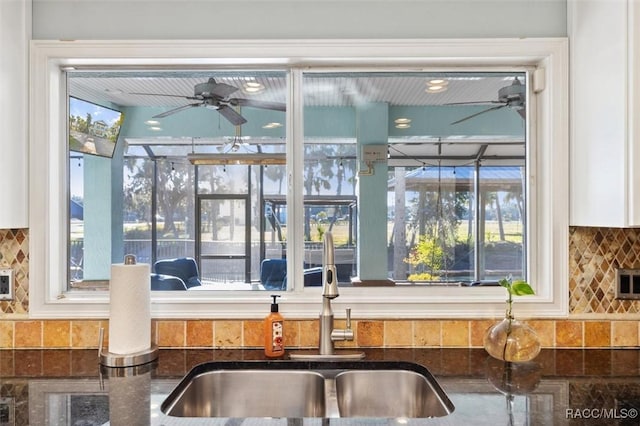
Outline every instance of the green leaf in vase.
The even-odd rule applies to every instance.
[[[519,280],[514,282],[510,285],[509,290],[513,295],[519,295],[517,296],[526,295],[531,295],[535,294],[535,293],[531,286],[527,282],[522,280]]]

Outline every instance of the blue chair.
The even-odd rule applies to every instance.
[[[187,288],[189,288],[202,285],[199,276],[198,266],[194,258],[186,257],[183,258],[165,259],[156,261],[154,265],[154,271],[156,274],[165,275],[176,277],[182,280]]]
[[[186,291],[187,288],[183,280],[179,278],[174,276],[151,273],[151,291]]]
[[[285,290],[287,283],[287,266],[286,259],[264,259],[261,264],[260,280],[264,287],[269,290]],[[304,269],[304,286],[322,286],[322,267],[313,267]]]
[[[304,286],[322,286],[323,284],[322,278],[323,268],[321,267],[313,267],[309,268],[305,268],[303,273],[304,277]]]
[[[286,280],[287,268],[286,259],[265,259],[261,262],[260,281],[265,288],[269,290],[284,290],[286,287]]]

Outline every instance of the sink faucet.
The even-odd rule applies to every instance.
[[[338,289],[336,268],[334,258],[334,247],[333,238],[331,232],[325,232],[323,238],[323,299],[322,310],[320,314],[319,348],[319,355],[335,355],[334,341],[354,340],[354,334],[351,328],[350,313],[350,308],[346,309],[346,329],[334,329],[334,317],[331,305],[331,300],[339,296]]]

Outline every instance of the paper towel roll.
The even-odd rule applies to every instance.
[[[151,346],[150,282],[150,264],[112,264],[111,269],[110,292],[109,340],[109,352],[124,355],[149,350]]]

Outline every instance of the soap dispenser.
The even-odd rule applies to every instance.
[[[271,311],[264,321],[264,329],[265,339],[264,344],[265,356],[274,358],[282,356],[284,353],[284,319],[279,312],[277,301],[278,295],[271,295],[273,302],[271,305]]]

